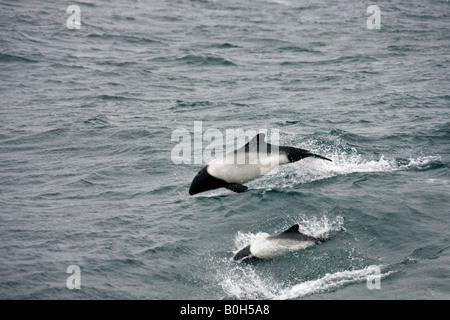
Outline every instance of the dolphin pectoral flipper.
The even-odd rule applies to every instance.
[[[237,193],[240,193],[245,191],[249,188],[246,186],[241,184],[235,183],[229,183],[224,186],[224,187],[228,189]]]

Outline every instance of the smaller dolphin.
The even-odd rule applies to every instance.
[[[298,251],[321,243],[328,239],[322,238],[318,238],[300,233],[298,223],[283,232],[276,235],[269,236],[263,239],[257,239],[242,249],[234,256],[233,260],[237,262],[246,261],[250,261],[258,259],[270,259],[288,252]]]

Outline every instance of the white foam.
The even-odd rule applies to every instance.
[[[283,289],[276,283],[273,280],[259,276],[257,272],[250,266],[232,264],[232,268],[223,272],[219,273],[219,277],[223,277],[223,280],[219,284],[227,295],[240,299],[276,299],[276,293]]]
[[[309,182],[329,178],[334,176],[354,173],[359,172],[385,172],[397,170],[398,168],[394,160],[387,160],[382,156],[376,160],[368,160],[363,158],[362,155],[355,153],[350,154],[340,153],[331,156],[332,162],[311,158],[302,160],[302,163],[298,162],[288,169],[295,170],[294,175],[297,182]]]
[[[219,283],[226,294],[237,299],[260,299],[283,300],[300,298],[314,294],[328,292],[349,284],[367,282],[370,276],[374,275],[374,267],[381,268],[383,266],[370,266],[362,269],[342,271],[327,274],[320,278],[299,283],[292,286],[284,286],[283,283],[277,282],[274,279],[260,275],[250,266],[241,267],[237,266],[225,274],[225,279]],[[390,274],[392,272],[380,273],[380,279]]]
[[[441,156],[421,156],[414,158],[409,158],[407,164],[400,164],[394,159],[387,159],[383,154],[379,158],[371,159],[367,159],[354,148],[344,150],[343,146],[337,146],[327,152],[319,149],[313,145],[302,146],[312,152],[331,158],[332,162],[320,159],[310,157],[302,160],[295,163],[279,166],[278,170],[273,170],[263,177],[247,184],[253,188],[285,188],[290,187],[297,183],[304,183],[316,181],[329,178],[336,176],[360,172],[392,172],[400,170],[419,169],[423,169],[432,163],[441,160]]]
[[[405,165],[399,166],[399,169],[420,168],[418,169],[425,167],[434,162],[441,161],[441,157],[439,156],[421,156],[417,158],[411,158],[409,159],[409,163]]]
[[[281,4],[287,6],[291,6],[291,2],[290,1],[282,0],[265,0],[266,2],[275,3]]]
[[[338,216],[332,219],[324,215],[319,217],[315,216],[311,217],[308,217],[303,214],[299,214],[298,218],[296,219],[299,225],[299,232],[319,238],[326,238],[333,232],[346,231],[344,225],[344,220],[342,216]]]
[[[334,290],[348,284],[367,281],[369,277],[374,274],[374,269],[372,265],[363,269],[336,272],[336,273],[327,274],[321,278],[304,282],[282,290],[275,295],[277,300],[295,299],[316,293],[320,293]],[[388,273],[384,274],[380,274],[380,277],[385,277]],[[381,265],[376,267],[381,268]]]

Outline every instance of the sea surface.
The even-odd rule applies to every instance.
[[[0,1],[0,299],[226,299],[450,299],[450,205],[450,3],[445,0],[358,1],[250,0],[48,1]],[[211,133],[223,134],[224,144],[227,130],[249,130],[279,132],[279,144],[307,149],[334,160],[330,162],[311,158],[276,168],[275,172],[248,183],[248,191],[237,194],[223,188],[191,196],[187,193],[193,178],[206,163],[201,156],[211,142]],[[303,234],[332,237],[328,242],[267,261],[232,263],[233,255],[253,239],[281,232],[297,222]],[[182,140],[188,147],[180,164],[177,150]],[[369,5],[379,7],[367,13]]]

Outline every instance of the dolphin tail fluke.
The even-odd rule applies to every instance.
[[[298,148],[281,146],[279,149],[279,152],[286,155],[288,159],[289,162],[295,162],[308,157],[313,157],[329,161],[333,161],[330,159],[325,157],[311,152],[307,150]]]
[[[333,233],[333,234],[324,237],[320,237],[316,238],[316,244],[318,244],[329,241],[330,240],[339,239],[343,239],[343,237]]]
[[[323,156],[316,154],[312,154],[311,152],[310,156],[321,159],[329,161],[333,162],[332,161],[332,160]]]

